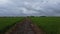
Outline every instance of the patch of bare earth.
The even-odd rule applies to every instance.
[[[32,24],[31,20],[29,18],[25,18],[22,22],[18,23],[11,29],[4,34],[43,34],[46,33],[42,31],[44,30],[38,28],[35,24]]]

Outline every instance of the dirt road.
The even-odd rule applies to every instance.
[[[35,25],[34,26],[29,18],[25,18],[23,22],[16,24],[14,28],[4,34],[43,34],[44,32]]]

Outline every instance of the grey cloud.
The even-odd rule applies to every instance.
[[[5,16],[3,15],[10,16],[8,15],[13,16],[25,16],[30,15],[31,16],[32,15],[37,16],[41,15],[39,16],[43,15],[48,16],[60,16],[60,0],[10,0],[10,2],[6,4],[0,5],[0,16]]]

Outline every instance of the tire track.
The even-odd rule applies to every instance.
[[[25,18],[23,22],[21,23],[16,24],[14,28],[15,29],[13,29],[9,32],[5,33],[8,34],[43,34],[43,31],[39,29],[35,26],[34,26],[29,18]]]

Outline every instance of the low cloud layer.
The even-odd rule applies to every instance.
[[[44,16],[42,15],[49,16],[60,16],[60,0],[0,0],[0,16],[28,16],[26,15],[32,16],[30,15],[38,16],[42,16],[40,15]]]

